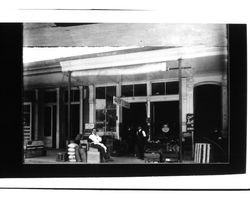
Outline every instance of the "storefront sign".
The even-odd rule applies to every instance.
[[[194,115],[192,114],[187,114],[186,117],[186,126],[187,132],[193,132],[194,130]]]
[[[129,109],[130,107],[130,103],[129,103],[122,99],[118,97],[115,97],[114,95],[113,99],[113,103],[121,106]]]

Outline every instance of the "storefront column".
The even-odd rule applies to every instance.
[[[227,84],[227,77],[225,74],[222,78],[222,134],[223,138],[227,138],[228,136],[228,101]]]
[[[149,136],[148,138],[150,141],[152,136],[151,131],[151,120],[150,122],[151,115],[150,117],[151,113],[151,107],[150,98],[152,94],[152,90],[151,83],[150,81],[147,81],[147,117],[148,123],[147,121],[148,131],[148,136]]]
[[[96,119],[96,115],[95,102],[95,86],[93,85],[89,85],[89,123],[95,123]]]
[[[187,109],[188,111],[188,106],[187,91],[187,80],[186,78],[182,78],[182,92],[181,96],[183,97],[179,98],[179,102],[181,102],[182,108],[182,132],[185,132],[186,130],[186,114],[188,113]]]
[[[61,92],[60,88],[56,88],[56,148],[59,148],[60,136],[60,90]]]
[[[38,128],[39,124],[39,113],[38,115],[39,107],[38,105],[39,101],[39,90],[37,89],[35,89],[35,100],[34,109],[35,107],[34,114],[35,112],[34,119],[35,117],[34,122],[34,140],[38,140],[38,134],[39,126]]]
[[[179,157],[180,162],[182,162],[182,140],[183,134],[182,136],[183,129],[182,131],[183,125],[183,114],[182,97],[183,86],[182,79],[182,59],[178,59],[178,73],[179,89],[179,131],[180,129],[179,134],[179,144],[180,148]]]
[[[84,93],[83,86],[81,86],[79,87],[80,97],[80,110],[79,114],[80,113],[79,117],[80,125],[79,127],[80,129],[79,133],[82,134],[83,134],[83,121],[84,123],[83,118],[83,107],[84,97]]]
[[[194,87],[193,78],[191,77],[189,78],[187,78],[187,111],[186,109],[187,113],[193,114],[194,109],[193,108],[193,93]]]
[[[39,90],[38,95],[38,119],[39,117],[38,122],[38,135],[37,139],[39,140],[43,140],[44,138],[44,90]]]
[[[116,124],[116,138],[119,139],[120,137],[120,125],[122,122],[122,107],[120,105],[116,104],[116,117],[117,115]],[[121,96],[121,84],[117,84],[116,89],[116,96],[119,97]]]

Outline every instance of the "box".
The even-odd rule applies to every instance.
[[[145,162],[155,162],[153,163],[157,162],[160,162],[160,153],[150,152],[152,153],[144,153],[144,158]]]
[[[59,162],[64,162],[68,160],[68,156],[66,152],[59,152],[58,154],[57,152],[56,161]]]
[[[24,157],[27,158],[38,157],[42,156],[46,156],[46,150],[42,149],[28,149],[30,150],[25,150],[24,153]]]
[[[90,149],[87,153],[87,163],[100,163],[101,159],[100,161],[100,153],[97,151],[98,152],[94,151],[90,151]]]
[[[25,141],[24,144],[24,157],[27,158],[37,157],[41,156],[45,156],[46,154],[46,152],[43,141],[35,140],[37,141]]]

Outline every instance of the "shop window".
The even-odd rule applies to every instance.
[[[146,84],[137,84],[135,85],[134,86],[134,96],[146,96],[147,94],[147,88]]]
[[[122,97],[129,97],[133,96],[133,85],[122,85],[121,89],[122,95]]]
[[[97,109],[96,112],[96,127],[98,130],[99,131],[105,131],[105,110],[103,109]]]
[[[152,83],[152,95],[165,95],[165,83],[164,82],[162,83]]]
[[[35,101],[35,91],[24,91],[24,102],[31,102]]]
[[[79,89],[73,89],[72,91],[71,89],[70,95],[71,93],[70,98],[71,102],[79,102],[80,100],[80,93]],[[64,101],[67,102],[68,102],[68,90],[65,90],[64,95]]]
[[[178,94],[179,92],[179,83],[178,81],[174,81],[172,82],[166,82],[152,83],[152,95],[165,95]]]
[[[109,86],[111,87],[106,87],[106,103],[107,109],[115,108],[116,106],[117,105],[113,104],[113,97],[116,96],[116,87],[114,86]]]
[[[173,81],[175,82],[166,82],[166,95],[174,94],[178,94],[179,92],[179,82],[177,81]]]
[[[126,97],[141,96],[146,96],[147,94],[147,85],[145,84],[137,84],[133,85],[123,85],[122,88],[122,97]]]
[[[106,125],[107,123],[106,130],[109,131],[116,131],[116,109],[109,109],[108,111],[107,109],[106,116]]]
[[[44,102],[47,103],[55,103],[56,101],[56,91],[45,91],[44,94]]]
[[[105,87],[97,87],[96,90],[96,99],[105,99]]]
[[[117,105],[113,104],[113,97],[116,96],[116,86],[109,86],[107,87],[97,87],[96,90],[96,127],[98,131],[115,131],[116,127],[116,106]]]

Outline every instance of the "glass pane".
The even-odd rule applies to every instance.
[[[96,127],[97,131],[105,131],[105,110],[96,110]]]
[[[70,95],[71,94],[70,98],[71,102],[76,102],[80,101],[80,91],[78,90],[71,90],[71,91]],[[65,90],[64,95],[64,101],[67,102],[68,102],[68,90]]]
[[[30,127],[30,114],[24,114],[23,117],[23,123],[24,127]]]
[[[96,110],[96,121],[99,122],[104,122],[105,120],[105,110]]]
[[[48,91],[44,93],[44,101],[45,103],[56,102],[56,91]]]
[[[137,84],[135,85],[134,86],[134,96],[146,96],[147,94],[147,88],[146,84]]]
[[[30,102],[35,101],[35,91],[24,91],[24,101],[26,102]]]
[[[113,110],[107,110],[106,117],[106,131],[116,131],[116,110],[111,109]]]
[[[44,136],[51,136],[51,108],[49,107],[45,107],[45,116],[44,131]]]
[[[122,88],[122,97],[128,97],[133,96],[133,85],[123,85]]]
[[[105,87],[97,87],[96,90],[96,99],[105,99]]]
[[[166,85],[166,92],[167,96],[169,94],[178,94],[179,92],[179,82],[177,81],[173,81],[175,82],[167,82]]]
[[[106,87],[106,105],[107,109],[116,108],[116,106],[117,105],[113,104],[113,96],[116,96],[116,87],[114,86],[108,86],[110,87]]]
[[[78,90],[72,90],[71,93],[71,101],[78,102],[76,101],[80,101],[80,91]]]
[[[23,108],[23,112],[28,113],[30,113],[30,105],[25,105],[24,103]]]
[[[152,83],[152,95],[165,95],[165,83]]]

